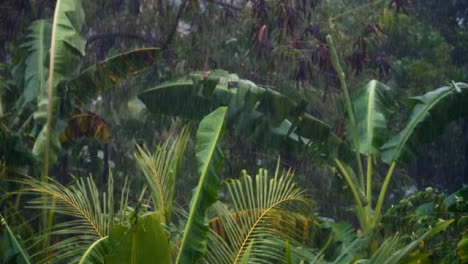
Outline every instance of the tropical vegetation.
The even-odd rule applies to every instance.
[[[464,170],[468,163],[468,125],[467,42],[468,5],[464,1],[380,0],[375,1],[203,0],[164,1],[160,0],[47,0],[43,1],[7,0],[0,5],[2,39],[0,50],[0,258],[3,263],[344,263],[468,263],[468,179]]]

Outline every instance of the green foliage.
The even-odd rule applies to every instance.
[[[234,74],[230,74],[221,70],[216,70],[212,72],[191,74],[192,80],[185,80],[169,82],[141,92],[139,97],[151,112],[184,117],[194,119],[199,119],[215,107],[222,106],[229,106],[229,111],[227,115],[227,126],[233,129],[236,134],[247,134],[248,138],[258,143],[272,148],[293,150],[298,152],[303,151],[311,155],[326,157],[340,156],[345,159],[349,159],[349,151],[344,143],[335,135],[331,133],[331,129],[329,125],[305,112],[305,104],[293,102],[290,98],[270,89],[262,88],[247,80],[240,79]]]
[[[152,214],[142,217],[137,216],[133,224],[129,227],[118,225],[113,227],[108,238],[108,243],[112,244],[113,251],[105,257],[104,263],[109,264],[127,263],[131,264],[142,263],[153,263],[156,261],[163,264],[167,264],[171,263],[170,253],[167,238],[163,230],[156,214]]]
[[[52,26],[50,22],[46,20],[37,20],[29,26],[29,33],[27,37],[27,42],[26,42],[20,46],[27,51],[27,56],[24,61],[25,67],[24,73],[22,73],[24,80],[24,88],[21,96],[16,103],[18,108],[22,108],[27,104],[39,100],[38,95],[45,92],[46,86],[47,74],[48,70],[46,65],[46,58],[50,49],[50,45]],[[21,68],[21,64],[15,68],[17,69]]]
[[[217,220],[222,230],[212,235],[207,256],[208,263],[241,263],[249,254],[249,261],[257,263],[274,263],[280,261],[284,258],[284,241],[288,241],[295,246],[301,245],[300,241],[304,239],[303,232],[307,232],[307,227],[310,221],[307,217],[307,212],[313,203],[306,198],[304,191],[293,182],[293,174],[291,170],[280,172],[279,163],[273,177],[269,177],[266,170],[261,169],[254,179],[244,171],[240,179],[229,179],[225,181],[233,211],[229,210],[226,205],[219,203],[215,205]]]
[[[366,155],[370,155],[377,154],[381,146],[386,140],[388,136],[388,130],[387,126],[390,116],[393,112],[395,103],[393,99],[394,93],[391,88],[380,82],[373,80],[368,83],[363,89],[360,89],[352,101],[355,115],[357,121],[356,125],[359,141],[359,146],[360,152]]]
[[[4,218],[0,215],[2,241],[1,244],[1,251],[0,251],[2,259],[2,263],[31,264],[30,259],[24,247],[21,242],[11,230]]]
[[[56,91],[58,84],[63,81],[68,80],[79,63],[80,56],[84,56],[85,52],[85,41],[80,34],[81,28],[84,22],[84,12],[81,5],[81,0],[59,0],[56,4],[55,13],[52,24],[52,28],[50,45],[49,64],[48,70],[47,89],[40,90],[38,100],[37,109],[34,114],[34,118],[41,124],[45,124],[36,140],[33,151],[38,157],[42,157],[43,165],[43,178],[48,174],[48,167],[49,163],[54,164],[57,160],[57,151],[61,148],[55,126],[57,113],[57,105],[58,99]]]
[[[185,126],[179,136],[175,137],[172,142],[168,140],[163,144],[157,147],[154,154],[149,153],[137,145],[138,150],[135,154],[135,158],[142,170],[148,184],[151,190],[152,198],[155,208],[159,212],[161,224],[169,224],[171,221],[171,216],[173,204],[175,183],[176,177],[179,173],[180,166],[184,156],[186,147],[190,134],[190,130]]]
[[[199,183],[191,202],[189,216],[186,225],[184,229],[184,233],[177,258],[176,263],[185,263],[196,262],[206,253],[206,241],[209,232],[206,219],[207,210],[215,203],[218,197],[218,191],[220,183],[217,174],[223,163],[224,159],[223,155],[217,144],[223,135],[224,127],[224,121],[226,117],[227,107],[220,107],[204,118],[200,123],[196,137],[196,151],[197,171],[200,176]]]
[[[93,178],[85,178],[78,179],[74,185],[67,187],[52,179],[47,182],[28,177],[17,181],[24,185],[22,193],[27,194],[40,195],[39,197],[30,201],[30,208],[51,210],[56,214],[69,217],[67,221],[64,221],[53,226],[51,230],[47,230],[40,236],[33,238],[37,241],[41,241],[47,236],[60,237],[62,240],[45,249],[40,253],[55,251],[55,260],[59,261],[63,260],[76,261],[75,258],[85,252],[88,247],[98,240],[108,235],[116,219],[117,214],[115,213],[113,177],[111,175],[108,180],[108,191],[102,193],[98,190]],[[47,262],[47,259],[41,259],[38,263]],[[124,207],[126,203],[120,206]]]
[[[409,101],[414,107],[406,126],[402,131],[392,138],[382,146],[382,160],[388,163],[396,161],[401,162],[406,162],[415,157],[419,152],[422,146],[432,141],[439,136],[450,122],[466,117],[468,113],[463,106],[468,99],[467,92],[468,85],[461,83],[452,83],[452,85],[440,88],[436,90],[429,92],[424,95],[410,98]]]

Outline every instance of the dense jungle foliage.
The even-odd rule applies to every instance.
[[[468,42],[468,0],[5,0],[1,1],[0,8],[0,263],[89,263],[93,264],[136,263],[297,263],[334,264],[468,263]]]

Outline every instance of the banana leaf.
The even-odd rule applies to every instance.
[[[206,213],[208,209],[217,201],[220,182],[217,173],[223,165],[224,158],[218,144],[223,134],[224,126],[224,122],[227,112],[227,107],[220,107],[204,118],[200,123],[196,137],[196,158],[197,168],[200,179],[194,196],[191,203],[189,217],[186,224],[176,263],[195,263],[205,254],[207,247],[207,239],[209,230]]]
[[[388,133],[387,123],[390,116],[392,114],[395,103],[393,100],[394,97],[391,89],[387,86],[375,80],[371,80],[363,89],[362,88],[352,100],[356,122],[356,126],[358,137],[359,148],[361,153],[367,155],[377,154],[382,144],[387,140]]]
[[[134,264],[139,263],[143,264],[148,263],[156,263],[167,264],[171,263],[171,254],[169,247],[168,240],[161,226],[157,214],[152,214],[144,217],[137,217],[134,223],[129,227],[121,225],[118,225],[114,227],[109,235],[107,243],[111,244],[112,251],[113,252],[105,256],[104,264],[118,264],[123,263]]]
[[[381,149],[382,160],[387,163],[398,162],[408,162],[414,158],[421,151],[423,146],[437,138],[442,134],[448,125],[452,122],[468,116],[468,109],[466,106],[468,103],[468,85],[463,83],[453,83],[453,86],[442,87],[418,97],[413,97],[409,99],[409,103],[414,106],[408,122],[404,129],[384,144]]]
[[[352,155],[345,143],[331,132],[331,127],[319,120],[304,112],[304,106],[275,91],[257,86],[251,81],[240,79],[235,75],[222,70],[202,73],[196,72],[187,78],[172,82],[168,82],[141,92],[138,97],[147,107],[150,112],[154,113],[199,120],[208,113],[221,106],[228,106],[227,121],[227,128],[231,130],[236,134],[245,136],[253,142],[277,149],[299,153],[308,153],[323,158],[331,156],[339,156],[344,160],[349,160]]]
[[[50,46],[52,26],[50,22],[45,20],[37,20],[30,25],[28,29],[29,33],[26,38],[26,42],[20,46],[26,50],[27,55],[23,63],[25,68],[23,76],[24,80],[23,84],[24,88],[20,97],[15,104],[18,109],[22,109],[25,105],[36,100],[40,91],[44,93],[48,70],[46,64],[46,58],[48,54]]]
[[[68,82],[67,86],[74,99],[79,103],[86,104],[96,97],[115,85],[127,79],[137,75],[156,61],[159,56],[159,48],[142,48],[116,55],[94,65],[83,71],[77,76]]]
[[[47,81],[47,89],[40,91],[38,102],[38,107],[34,115],[35,120],[41,124],[45,124],[36,140],[33,149],[34,154],[43,158],[44,170],[47,170],[49,163],[54,163],[57,159],[57,155],[56,151],[60,149],[60,145],[58,141],[55,129],[57,106],[58,98],[56,92],[58,84],[63,81],[68,80],[79,64],[80,56],[84,56],[86,40],[79,34],[84,23],[84,12],[80,0],[57,0],[52,27],[49,60],[49,73]]]

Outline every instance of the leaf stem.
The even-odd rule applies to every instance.
[[[367,174],[366,193],[366,197],[369,203],[369,208],[372,209],[372,174],[373,170],[372,165],[372,155],[369,155],[367,158]]]
[[[332,37],[329,35],[327,35],[326,38],[334,65],[338,75],[340,82],[342,88],[344,93],[345,99],[345,104],[346,108],[349,118],[351,128],[352,140],[353,146],[354,144],[355,156],[359,173],[359,182],[363,190],[364,188],[364,175],[360,153],[358,139],[357,135],[355,118],[349,93],[345,79],[345,74],[341,67],[335,46]]]
[[[346,170],[341,162],[336,158],[333,159],[333,160],[337,166],[341,174],[342,174],[349,186],[356,202],[358,211],[358,216],[364,216],[363,217],[362,219],[359,217],[359,219],[364,230],[367,230],[368,224],[368,217],[366,217],[365,211],[364,209],[356,187],[353,183],[350,176]]]
[[[385,198],[385,194],[392,176],[397,162],[393,161],[389,169],[384,181],[378,200],[375,211],[372,223],[372,227],[374,227],[379,219],[380,215],[380,213],[384,198]]]

